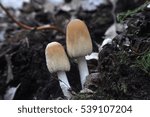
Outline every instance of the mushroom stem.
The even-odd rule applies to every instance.
[[[69,83],[65,72],[61,71],[57,72],[58,77],[60,86],[65,97],[68,97],[66,98],[71,99],[72,96],[69,90],[70,88],[71,90],[71,87]]]
[[[87,62],[84,56],[83,57],[79,57],[77,58],[79,71],[81,83],[82,89],[83,89],[85,81],[86,81],[86,77],[90,74],[89,73],[87,65]]]

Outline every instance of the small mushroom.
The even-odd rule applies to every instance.
[[[65,96],[69,99],[70,99],[72,95],[71,94],[69,90],[70,88],[71,90],[71,87],[68,81],[65,71],[69,71],[70,69],[70,64],[67,56],[63,47],[60,43],[56,42],[51,42],[53,43],[49,43],[46,48],[45,51],[46,61],[47,67],[50,73],[58,72],[57,73],[57,74],[59,81],[60,86],[64,95]]]
[[[67,29],[66,34],[67,32],[66,39],[67,49],[68,55],[72,58],[76,58],[78,63],[79,73],[80,71],[80,77],[82,88],[84,87],[84,84],[86,80],[86,78],[89,74],[89,73],[86,60],[85,57],[87,55],[91,53],[93,48],[91,38],[87,27],[85,23],[82,21],[78,19],[75,19],[71,20],[67,26]]]

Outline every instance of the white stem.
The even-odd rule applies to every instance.
[[[80,77],[82,88],[83,89],[85,81],[86,81],[86,77],[90,74],[89,73],[86,60],[85,57],[79,57],[78,59],[77,57],[79,71],[80,75]]]
[[[72,96],[69,90],[71,87],[69,83],[65,72],[64,71],[61,71],[57,72],[58,77],[60,86],[64,95],[65,96],[69,99],[71,99]]]

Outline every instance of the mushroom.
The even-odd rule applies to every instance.
[[[86,76],[90,75],[89,74],[89,73],[86,60],[85,57],[87,55],[91,53],[93,48],[91,38],[87,27],[85,23],[82,21],[78,19],[74,19],[70,21],[67,26],[66,37],[67,50],[68,54],[71,58],[76,58],[78,63],[78,68],[79,68],[81,84],[82,88],[84,87],[84,84],[86,80]]]
[[[70,88],[71,90],[71,87],[68,81],[65,71],[69,71],[70,69],[70,64],[67,56],[65,51],[63,47],[60,43],[56,42],[52,42],[48,44],[45,50],[46,61],[47,67],[50,73],[58,72],[57,73],[57,74],[59,81],[60,86],[65,97],[68,97],[66,98],[70,99],[72,95],[71,94],[69,90]]]

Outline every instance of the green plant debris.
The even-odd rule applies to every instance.
[[[144,71],[150,75],[150,51],[147,52],[142,56],[137,57],[137,60],[136,60],[138,67],[142,69]]]
[[[129,10],[126,12],[119,13],[117,16],[117,21],[120,22],[124,21],[127,17],[131,17],[132,16],[136,13],[143,11],[144,11],[145,7],[149,4],[150,4],[150,2],[148,1],[146,1],[145,4],[144,4],[141,6],[133,10]]]

